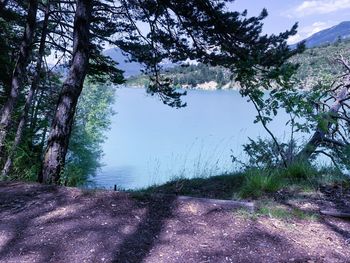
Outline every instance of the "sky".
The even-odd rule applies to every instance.
[[[291,44],[298,42],[321,30],[331,27],[341,22],[350,20],[350,0],[268,0],[237,0],[229,5],[230,10],[242,11],[247,8],[248,12],[248,16],[258,15],[264,7],[268,10],[269,15],[264,22],[264,32],[269,34],[274,33],[278,33],[290,28],[295,22],[299,22],[298,34],[290,38],[288,42]]]
[[[291,27],[295,22],[299,23],[298,33],[290,38],[288,41],[289,44],[294,44],[322,30],[338,24],[341,22],[350,20],[350,0],[235,0],[234,2],[229,4],[228,9],[238,11],[248,10],[248,16],[255,16],[259,14],[264,7],[268,10],[269,15],[264,21],[264,32],[268,34],[279,33],[291,28]],[[140,30],[144,32],[148,31],[148,26],[141,23],[139,23]],[[56,60],[52,54],[47,60],[54,65]],[[112,48],[113,46],[107,44],[106,49]]]

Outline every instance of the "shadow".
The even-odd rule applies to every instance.
[[[312,215],[317,214],[319,217],[318,221],[324,225],[332,231],[340,235],[345,239],[350,239],[350,231],[346,230],[349,228],[345,227],[341,228],[340,226],[342,221],[348,225],[350,222],[350,220],[346,218],[337,218],[329,216],[323,215],[320,212],[320,208],[316,209],[318,210],[304,208],[302,209],[293,204],[289,203],[287,199],[283,200],[279,200],[279,203],[296,211],[300,211],[308,215]],[[332,196],[328,194],[329,195],[325,195],[325,199],[322,201],[327,202],[331,209],[335,209],[341,211],[350,211],[350,207],[346,204],[348,203],[343,199],[337,198],[336,199]],[[312,198],[308,197],[308,201],[315,202],[321,201],[317,198]]]
[[[57,187],[53,186],[41,186],[37,184],[7,183],[1,183],[0,200],[0,210],[1,218],[0,229],[1,233],[8,233],[9,238],[3,242],[0,247],[0,260],[11,258],[15,263],[16,259],[16,254],[26,253],[30,246],[18,246],[22,241],[27,230],[30,230],[32,226],[32,220],[42,214],[48,213],[53,210],[55,206],[60,205],[63,196],[57,192]],[[44,261],[50,259],[50,255],[55,247],[47,246],[44,250],[40,251],[40,258]],[[48,199],[46,198],[52,195],[57,196],[57,200]],[[40,201],[49,205],[47,206],[36,206]],[[40,246],[36,246],[35,251],[41,250]],[[30,251],[36,253],[32,250]]]
[[[172,217],[172,212],[174,208],[174,202],[177,196],[167,196],[154,198],[149,203],[147,207],[147,212],[144,219],[138,226],[135,232],[126,238],[120,246],[119,245],[114,256],[113,262],[130,262],[137,263],[142,262],[147,255],[159,240],[159,236],[161,233],[166,220]]]
[[[252,219],[244,219],[235,216],[230,212],[200,203],[178,200],[175,195],[140,196],[110,191],[89,191],[70,188],[45,186],[38,184],[12,183],[0,184],[0,262],[121,262],[125,263],[158,262],[213,262],[287,262],[289,258],[295,258],[294,262],[312,260],[307,254],[306,248],[270,226]],[[338,228],[333,230],[342,232],[344,236],[349,234],[347,229]],[[160,259],[158,253],[164,254],[167,258]]]
[[[319,221],[333,231],[337,233],[343,237],[345,239],[350,239],[350,232],[346,230],[341,228],[337,225],[333,223],[327,218],[323,218]],[[349,221],[348,219],[347,221]]]
[[[0,262],[65,262],[69,256],[69,261],[78,262],[103,262],[142,262],[154,246],[161,242],[157,239],[161,233],[166,220],[172,216],[173,203],[176,197],[172,196],[142,200],[134,200],[128,194],[109,191],[83,191],[74,189],[36,184],[14,183],[0,183]]]

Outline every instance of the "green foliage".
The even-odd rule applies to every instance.
[[[294,162],[287,167],[288,168],[281,169],[280,174],[281,172],[281,177],[286,178],[292,180],[310,180],[318,175],[318,170],[309,163],[305,162]]]
[[[255,167],[264,168],[275,167],[280,164],[281,160],[279,155],[278,150],[274,142],[270,140],[264,140],[260,138],[253,140],[249,137],[249,143],[243,145],[243,149],[248,157],[248,161],[244,165],[247,167]],[[235,161],[237,159],[232,156]]]
[[[162,71],[162,75],[168,78],[173,80],[172,83],[174,86],[181,87],[186,87],[195,88],[200,84],[204,84],[205,82],[209,82],[213,81],[217,83],[217,88],[220,89],[225,85],[231,82],[231,74],[229,70],[219,66],[211,67],[202,63],[186,65],[177,66]],[[127,85],[134,86],[143,86],[139,84],[145,83],[145,75],[140,75],[138,76],[132,77],[127,81]]]
[[[38,158],[37,153],[32,151],[28,148],[28,144],[22,144],[22,147],[18,147],[17,151],[16,152],[16,158],[14,158],[13,163],[13,170],[10,177],[11,181],[12,180],[37,181],[37,175],[40,168],[40,164],[41,163],[37,162]]]
[[[285,186],[285,182],[283,178],[277,173],[272,170],[267,170],[251,169],[245,172],[244,181],[239,193],[242,198],[252,197],[253,198],[257,198],[267,194],[274,193],[281,189]]]
[[[333,81],[334,77],[343,73],[343,69],[341,65],[335,61],[336,55],[339,54],[343,54],[344,57],[349,57],[350,53],[350,40],[345,40],[334,44],[311,48],[306,50],[303,54],[299,54],[291,58],[292,63],[298,63],[299,67],[294,78],[300,81],[300,87],[304,89],[310,89],[320,83],[323,83],[323,85],[329,84]]]
[[[75,186],[84,184],[88,182],[89,177],[95,175],[96,171],[101,165],[100,161],[103,154],[101,146],[105,139],[104,132],[111,126],[110,118],[113,112],[111,107],[114,101],[115,89],[114,85],[105,84],[103,85],[86,82],[81,96],[79,100],[68,151],[64,171],[62,178],[62,183],[71,186]]]
[[[204,178],[187,179],[183,178],[175,179],[162,185],[157,185],[142,189],[132,191],[133,195],[138,198],[144,198],[151,194],[173,194],[222,199],[255,198],[253,199],[269,200],[274,197],[283,198],[299,192],[305,193],[307,191],[313,193],[318,191],[322,187],[330,185],[334,185],[345,188],[350,188],[350,179],[334,167],[326,167],[318,168],[302,164],[293,166],[289,169],[282,168],[266,169],[248,169],[238,173],[229,174]],[[264,213],[264,209],[258,213],[263,214],[271,214],[279,218],[278,214],[282,214],[281,217],[287,212],[294,217],[302,219],[307,219],[314,216],[311,214],[305,214],[301,211],[287,209],[288,211],[271,211],[270,205]]]

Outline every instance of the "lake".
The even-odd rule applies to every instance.
[[[118,88],[114,109],[116,113],[113,117],[111,130],[106,133],[107,139],[103,146],[104,156],[102,161],[104,165],[93,180],[98,187],[111,188],[115,185],[122,188],[131,189],[144,187],[154,184],[160,184],[177,177],[187,177],[185,178],[211,176],[233,171],[238,168],[232,161],[231,154],[243,158],[241,145],[248,141],[248,137],[255,138],[259,136],[267,138],[267,134],[260,124],[253,124],[256,112],[252,104],[248,102],[246,98],[242,98],[238,91],[230,90],[207,91],[203,90],[189,90],[184,99],[187,103],[187,107],[179,109],[171,108],[165,105],[155,96],[147,95],[144,89],[128,88]],[[288,136],[285,132],[285,124],[288,119],[287,114],[279,114],[269,126],[274,133],[280,138]]]

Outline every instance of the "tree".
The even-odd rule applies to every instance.
[[[88,181],[89,177],[95,175],[96,172],[101,166],[100,160],[103,153],[101,146],[105,138],[104,133],[111,125],[110,116],[114,113],[111,107],[114,101],[115,87],[108,82],[104,84],[92,83],[89,80],[84,83],[84,88],[78,102],[77,109],[74,119],[64,170],[61,180],[63,184],[73,186],[84,184]]]
[[[8,154],[7,159],[1,173],[3,177],[7,176],[10,172],[13,160],[12,160],[16,150],[19,145],[20,144],[27,120],[29,110],[31,106],[33,99],[35,93],[38,88],[40,80],[42,69],[42,65],[45,49],[46,39],[48,32],[48,28],[50,12],[50,4],[48,0],[45,9],[45,13],[41,31],[40,43],[37,57],[36,66],[35,72],[33,78],[29,92],[28,92],[24,107],[21,115],[15,136],[13,144]]]
[[[32,43],[36,25],[36,16],[38,8],[38,1],[34,0],[30,0],[29,2],[27,18],[25,30],[23,39],[20,48],[20,50],[13,74],[11,80],[11,85],[9,97],[1,109],[0,124],[0,158],[3,154],[5,141],[8,131],[14,109],[18,99],[19,93],[23,88],[22,83],[24,77],[26,73],[26,67],[29,61],[29,57],[32,49],[31,45]]]
[[[344,164],[349,167],[348,157],[349,153],[349,147],[350,143],[348,138],[350,137],[349,131],[350,119],[348,116],[350,107],[346,102],[350,99],[349,95],[350,81],[350,65],[347,59],[346,59],[341,56],[336,60],[345,68],[345,73],[335,79],[335,81],[328,87],[320,90],[323,92],[315,92],[313,94],[317,112],[314,118],[317,124],[316,125],[315,130],[309,141],[305,144],[299,153],[295,157],[295,161],[308,161],[313,154],[321,154],[325,155],[331,159],[335,165]],[[339,162],[334,161],[339,159]]]
[[[146,66],[145,72],[150,75],[152,83],[148,88],[149,93],[158,95],[163,102],[173,107],[185,107],[181,100],[182,93],[175,90],[170,79],[162,78],[160,71],[160,62],[167,58],[175,62],[191,58],[206,63],[223,66],[232,69],[236,77],[246,88],[244,92],[250,94],[262,84],[268,86],[272,80],[281,82],[286,81],[287,75],[295,66],[284,63],[288,58],[300,50],[290,51],[285,40],[296,32],[296,25],[291,30],[278,35],[267,36],[261,35],[262,27],[262,21],[268,13],[264,10],[260,16],[248,18],[246,12],[241,13],[225,11],[225,3],[230,1],[198,0],[193,1],[151,0],[142,1],[132,0],[123,0],[113,5],[108,1],[101,4],[91,3],[90,12],[80,12],[87,9],[88,3],[81,1],[77,2],[74,27],[72,62],[68,76],[63,86],[50,133],[42,170],[42,180],[46,183],[55,183],[59,182],[61,171],[64,165],[77,101],[81,92],[83,82],[87,69],[89,53],[86,47],[93,46],[93,40],[99,37],[104,40],[119,47],[125,52],[130,54],[132,59],[142,63]],[[150,29],[146,36],[136,26],[138,21],[147,23]],[[111,34],[115,34],[113,40],[98,35],[104,30]],[[91,19],[91,32],[96,32],[89,37],[88,33]],[[110,20],[106,19],[106,14],[110,15]]]
[[[66,155],[68,147],[69,139],[71,132],[74,114],[78,99],[83,87],[83,83],[85,78],[89,61],[90,28],[92,8],[93,8],[92,1],[86,0],[77,0],[74,24],[72,62],[69,72],[64,83],[63,84],[56,111],[49,136],[41,174],[39,180],[45,183],[59,183],[61,169],[64,165]]]

